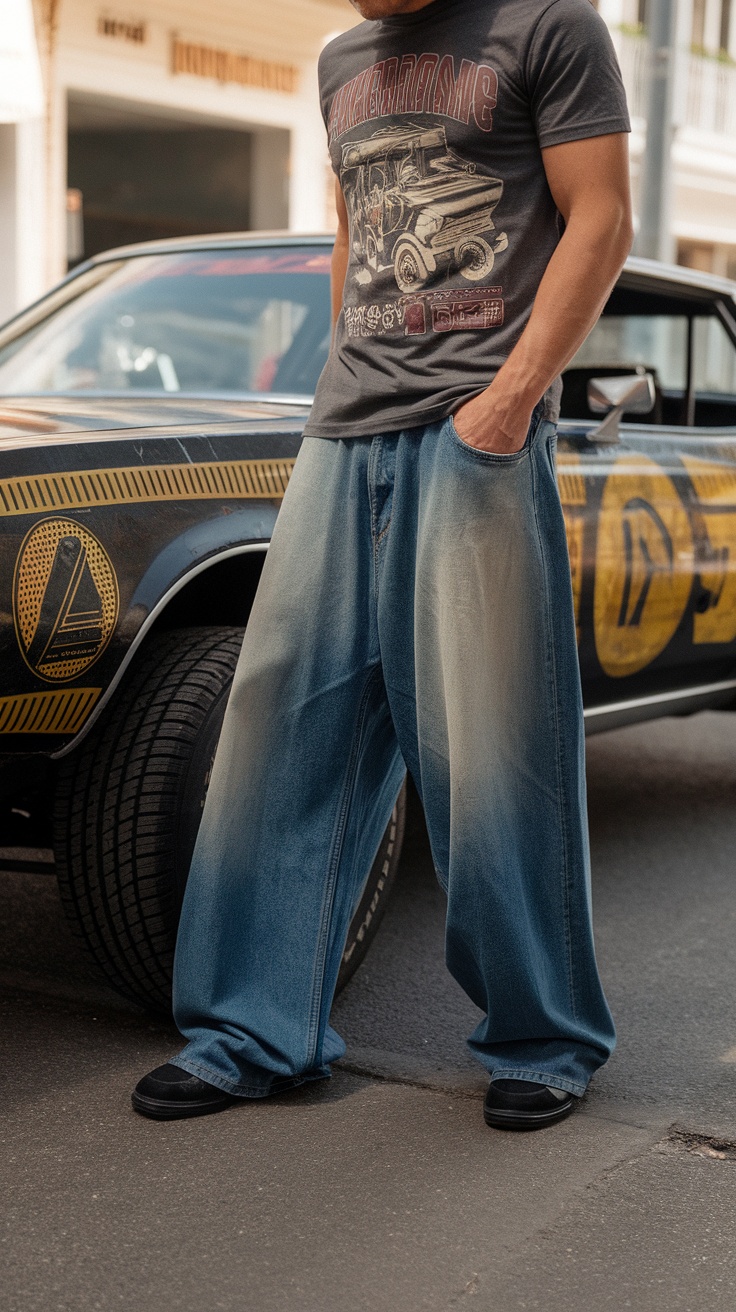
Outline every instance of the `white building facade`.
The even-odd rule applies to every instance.
[[[0,0],[4,20],[0,27],[0,321],[45,290],[77,260],[109,246],[150,237],[238,229],[285,228],[298,231],[321,230],[334,222],[323,127],[317,101],[316,62],[325,41],[357,20],[346,0],[210,0],[206,8],[189,0]],[[672,0],[678,10],[672,223],[673,251],[682,262],[736,277],[736,0]],[[636,196],[646,131],[646,0],[598,0],[597,7],[611,28],[626,81],[634,123],[630,148]]]
[[[673,258],[684,264],[736,279],[736,0],[669,0],[676,7],[677,41],[674,75],[671,232]],[[646,0],[600,0],[597,7],[612,31],[627,89],[632,120],[631,155],[635,208],[638,204],[639,177],[646,133],[647,82]]]
[[[189,0],[0,0],[4,17],[6,4],[26,13],[36,49],[20,51],[17,38],[8,56],[22,83],[34,64],[41,84],[35,101],[11,104],[0,79],[0,321],[65,274],[69,263],[116,243],[159,236],[249,228],[323,229],[330,216],[324,130],[317,100],[316,62],[325,40],[352,22],[350,8],[340,0],[212,0],[205,5]],[[8,39],[4,22],[0,23],[0,73]]]

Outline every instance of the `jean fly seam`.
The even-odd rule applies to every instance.
[[[566,821],[567,808],[561,759],[559,709],[557,691],[557,673],[550,601],[550,582],[545,548],[538,515],[537,503],[538,483],[534,458],[530,463],[531,472],[533,513],[538,538],[544,578],[544,610],[547,650],[547,674],[551,679],[553,715],[555,736],[555,761],[557,781],[558,809],[562,845],[565,941],[567,961],[568,986],[572,1016],[578,1020],[574,979],[574,963],[572,949],[570,904],[570,876]]]
[[[376,599],[378,592],[379,575],[377,558],[378,532],[378,519],[375,492],[375,472],[379,461],[381,438],[377,436],[372,439],[366,473],[368,495],[370,510],[371,532],[371,540],[373,567],[374,592]]]
[[[375,477],[378,472],[379,466],[383,461],[384,451],[383,440],[380,436],[375,438],[372,445],[368,468],[368,489],[371,511],[371,532],[373,555],[373,568],[375,597],[377,602],[380,580],[380,566],[379,549],[390,528],[392,520],[392,508],[389,514],[388,519],[383,528],[379,528],[379,513],[375,493]]]
[[[375,540],[375,546],[378,547],[387,533],[391,525],[392,519],[392,513],[391,513],[387,522],[378,534]]]
[[[381,438],[377,435],[372,439],[366,470],[367,487],[370,510],[371,528],[371,538],[374,546],[378,532],[377,511],[374,486],[376,468],[380,459]]]
[[[380,667],[376,665],[369,672],[360,699],[349,759],[347,764],[334,835],[329,854],[319,933],[315,954],[307,1049],[307,1068],[311,1067],[317,1055],[316,1048],[323,994],[325,958],[334,902],[334,895],[347,818],[351,801],[371,688]]]

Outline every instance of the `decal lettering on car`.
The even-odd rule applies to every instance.
[[[691,523],[672,479],[650,458],[633,453],[619,458],[605,483],[598,520],[594,588],[594,629],[596,649],[601,666],[610,677],[626,677],[644,668],[664,650],[681,623],[691,592],[695,554]]]
[[[0,734],[75,734],[80,730],[103,690],[99,687],[75,687],[77,688],[14,694],[0,697]]]
[[[13,610],[15,629],[23,657],[33,672],[48,682],[66,681],[77,677],[98,659],[112,636],[119,612],[119,595],[116,575],[108,554],[97,538],[85,527],[70,518],[50,517],[37,522],[25,537],[16,562],[13,585]]]
[[[33,475],[0,480],[0,519],[53,509],[60,510],[101,506],[209,499],[237,499],[282,500],[296,460],[291,458],[280,460],[219,461],[79,470],[56,474]]]
[[[577,639],[580,640],[580,612],[582,592],[584,559],[583,555],[584,539],[586,496],[586,487],[583,471],[577,456],[571,457],[559,452],[557,460],[557,476],[564,517],[570,563]]]
[[[698,499],[694,517],[699,546],[697,565],[701,587],[693,619],[693,644],[729,643],[736,639],[736,470],[697,458],[682,456],[683,461]]]

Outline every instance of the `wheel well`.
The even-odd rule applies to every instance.
[[[265,550],[242,553],[220,561],[215,560],[212,565],[200,572],[177,592],[161,613],[148,636],[166,629],[204,625],[221,625],[246,626],[265,558]]]
[[[265,558],[265,549],[235,555],[213,563],[194,577],[172,597],[144,639],[142,652],[153,635],[165,630],[203,626],[231,625],[244,628],[248,619]],[[30,755],[21,758],[16,755],[0,758],[0,846],[50,846],[50,810],[54,789],[56,773],[53,762],[46,756]],[[139,653],[132,658],[134,665]]]

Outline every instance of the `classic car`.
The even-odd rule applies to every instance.
[[[47,296],[0,329],[0,770],[5,842],[48,830],[65,907],[86,949],[114,987],[145,1005],[166,1007],[178,910],[235,662],[273,525],[300,445],[303,425],[329,342],[329,237],[235,236],[151,243],[105,253],[79,267]],[[565,374],[557,473],[567,526],[587,727],[590,732],[652,717],[736,704],[736,285],[688,270],[630,259],[596,327]],[[374,934],[399,861],[404,810],[402,795],[384,837],[348,937],[341,980],[356,967]],[[16,868],[20,853],[4,851],[5,862]]]

